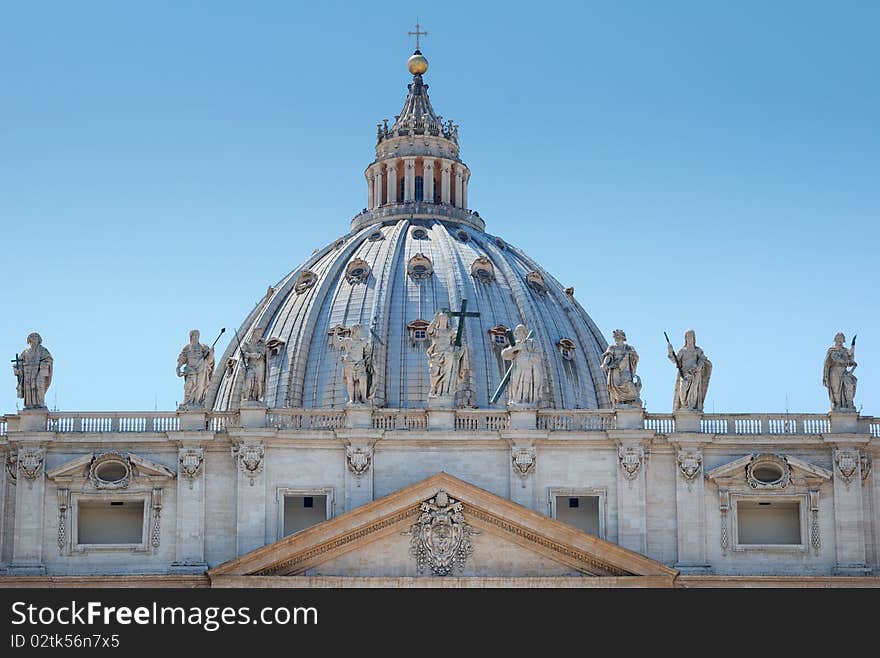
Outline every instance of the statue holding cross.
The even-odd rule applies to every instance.
[[[431,343],[426,352],[428,360],[430,383],[429,400],[442,405],[453,406],[457,392],[462,389],[468,375],[467,351],[461,345],[461,318],[456,329],[450,326],[450,316],[466,313],[466,303],[463,303],[463,310],[458,313],[453,313],[445,309],[437,312],[427,330]]]

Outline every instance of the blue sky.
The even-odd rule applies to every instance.
[[[690,326],[715,367],[705,410],[732,412],[827,411],[829,401],[820,380],[823,355],[838,330],[859,335],[856,405],[880,416],[880,315],[877,289],[880,255],[880,39],[880,4],[872,2],[630,2],[529,3],[447,2],[418,14],[429,35],[423,42],[432,102],[437,112],[459,123],[462,156],[472,170],[469,203],[486,219],[487,230],[526,250],[575,293],[608,338],[620,326],[640,353],[644,397],[651,412],[670,411],[675,369],[665,356],[664,329],[678,346]],[[266,289],[313,252],[346,232],[350,218],[367,204],[363,169],[372,160],[376,123],[399,112],[405,96],[413,3],[183,2],[124,3],[83,1],[0,4],[0,224],[2,228],[0,344],[10,360],[36,329],[55,358],[57,375],[46,402],[63,410],[173,410],[183,388],[174,371],[176,355],[194,326],[210,341],[224,325],[230,335]],[[10,370],[0,378],[0,413],[16,410],[14,379]]]

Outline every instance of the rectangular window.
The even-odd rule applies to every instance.
[[[141,500],[104,500],[80,500],[78,504],[77,531],[76,543],[82,545],[139,545],[143,543],[145,501]]]
[[[286,536],[305,529],[323,521],[327,519],[327,495],[284,495],[283,525],[283,535]]]
[[[583,496],[557,496],[555,508],[557,519],[592,535],[600,536],[600,497],[596,495],[587,495]]]
[[[737,510],[737,543],[744,546],[761,545],[802,545],[801,517],[801,502],[794,500],[768,501],[739,500],[736,504]]]

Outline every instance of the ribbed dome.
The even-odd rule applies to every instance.
[[[266,403],[271,407],[339,408],[347,403],[339,350],[330,344],[334,328],[361,324],[365,335],[374,330],[375,406],[409,408],[427,406],[429,386],[426,344],[420,337],[418,320],[428,324],[440,308],[460,309],[462,298],[468,299],[468,311],[480,312],[480,317],[466,319],[463,337],[470,363],[469,390],[459,395],[461,406],[504,407],[506,396],[493,405],[488,403],[508,364],[500,359],[502,328],[526,323],[543,350],[546,369],[543,407],[596,409],[611,406],[599,364],[606,342],[589,316],[550,274],[518,249],[493,236],[463,224],[448,221],[403,219],[358,229],[320,251],[274,286],[243,323],[238,333],[244,340],[256,330],[269,344],[270,351]],[[217,374],[209,395],[215,411],[238,408],[243,374],[235,359],[235,340],[217,365]]]
[[[395,408],[426,407],[430,388],[425,330],[439,309],[459,310],[467,298],[467,310],[481,315],[465,319],[463,340],[470,372],[454,402],[459,406],[504,408],[506,395],[493,405],[489,402],[508,365],[500,356],[507,343],[507,331],[522,323],[534,331],[533,338],[542,349],[546,371],[541,406],[562,409],[610,408],[609,395],[598,363],[607,343],[585,311],[555,279],[521,251],[484,232],[485,222],[467,204],[470,169],[459,159],[458,128],[450,121],[445,126],[432,108],[420,73],[415,73],[401,114],[391,129],[380,125],[375,159],[367,168],[368,206],[352,220],[349,234],[321,250],[270,290],[237,331],[243,341],[256,335],[266,340],[268,369],[265,402],[271,407],[340,408],[348,402],[336,336],[359,323],[364,337],[372,336],[372,404]],[[208,397],[216,411],[239,407],[244,372],[237,356],[237,341],[233,341],[217,368]]]

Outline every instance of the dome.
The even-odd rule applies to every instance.
[[[527,325],[540,349],[545,370],[540,407],[560,409],[610,409],[610,399],[599,363],[607,344],[591,318],[560,283],[521,250],[486,232],[483,218],[466,204],[470,171],[458,157],[458,125],[443,122],[431,106],[421,72],[415,73],[402,111],[391,128],[380,126],[375,159],[366,169],[368,207],[352,219],[348,234],[319,250],[270,289],[237,330],[241,339],[263,338],[267,351],[265,402],[271,408],[343,408],[348,402],[337,337],[348,335],[356,324],[372,342],[372,405],[393,408],[426,408],[430,389],[427,329],[437,311],[468,309],[461,336],[469,367],[454,401],[458,407],[505,408],[507,397],[490,402],[509,364],[500,355],[510,339],[508,334],[519,324]],[[244,377],[235,339],[218,362],[207,400],[216,412],[239,408]]]

